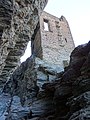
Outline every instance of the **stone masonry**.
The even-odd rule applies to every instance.
[[[44,12],[43,12],[40,17],[40,28],[37,32],[37,33],[32,40],[32,54],[35,54],[37,58],[38,57],[42,59],[46,62],[51,64],[52,66],[52,64],[58,67],[59,65],[61,70],[62,71],[68,64],[70,59],[70,55],[72,51],[75,47],[71,32],[67,21],[64,16],[61,16],[61,18],[58,18],[48,13]]]

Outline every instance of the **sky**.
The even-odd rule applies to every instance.
[[[48,3],[44,10],[45,11],[59,18],[60,18],[62,14],[67,20],[69,24],[70,28],[73,38],[75,45],[76,46],[80,45],[81,44],[87,43],[90,39],[90,31],[89,33],[90,29],[90,0],[48,0]],[[31,47],[30,49],[30,41],[27,47],[27,49],[24,55],[21,59],[21,62],[26,60],[26,58],[30,56],[31,52],[30,51]]]

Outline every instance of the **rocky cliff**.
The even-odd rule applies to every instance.
[[[20,67],[18,67],[4,87],[3,91],[3,95],[1,97],[1,101],[3,97],[5,99],[6,107],[7,109],[7,104],[8,102],[9,104],[8,111],[8,119],[15,120],[89,120],[90,118],[90,42],[86,43],[88,44],[81,45],[75,48],[71,55],[69,67],[65,69],[65,71],[61,73],[52,67],[46,64],[41,60],[32,56],[25,61],[27,62],[22,63]],[[9,99],[11,99],[11,100],[10,104],[9,101]],[[40,84],[40,81],[41,81],[42,84]]]
[[[38,19],[41,11],[44,7],[48,0],[0,0],[0,120],[90,120],[90,41],[86,44],[76,47],[71,54],[69,66],[61,73],[54,67],[56,66],[51,66],[33,55],[29,58],[23,63],[18,67],[20,56],[24,53],[26,46],[28,42],[35,33],[34,31],[37,30]]]
[[[39,16],[47,3],[48,0],[0,0],[0,94],[0,120],[6,120],[14,119],[18,120],[24,117],[22,115],[25,115],[29,109],[23,108],[21,104],[23,104],[22,100],[17,96],[14,96],[14,99],[11,91],[10,94],[7,94],[3,93],[4,89],[6,86],[8,82],[10,77],[15,69],[20,65],[20,57],[23,55],[26,48],[27,44],[31,39],[31,38],[33,35],[35,30],[37,30],[37,27],[39,23]],[[17,109],[22,111],[25,109],[25,112],[21,115],[20,116],[21,112],[20,114],[16,116],[16,113],[12,115],[11,111],[16,112],[13,110],[16,110],[17,111],[15,106],[17,106]],[[13,105],[10,104],[12,104],[12,100],[13,101]],[[14,87],[13,90],[15,89]],[[14,109],[13,107],[14,104]],[[10,107],[12,106],[12,108]],[[16,86],[16,83],[15,84]]]
[[[20,57],[24,54],[27,44],[31,39],[32,35],[34,34],[34,30],[36,29],[39,19],[39,16],[41,12],[44,8],[47,2],[47,0],[0,0],[0,81],[1,83],[5,83],[7,78],[20,63]]]

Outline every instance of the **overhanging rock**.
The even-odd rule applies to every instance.
[[[32,35],[34,34],[34,30],[35,30],[37,25],[39,21],[39,16],[42,11],[44,8],[48,0],[0,0],[0,79],[1,83],[6,81],[7,78],[19,64],[20,62],[20,57],[23,55],[26,48],[27,44],[31,39]]]

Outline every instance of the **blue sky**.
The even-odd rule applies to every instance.
[[[90,29],[90,0],[48,0],[48,3],[45,9],[45,11],[51,14],[60,18],[61,15],[65,16],[65,17],[67,20],[69,24],[73,38],[76,46],[81,44],[86,43],[90,40],[90,31],[89,33]],[[21,62],[26,60],[26,58],[30,56],[31,53],[30,42],[27,47],[27,49],[24,55],[21,59]]]

